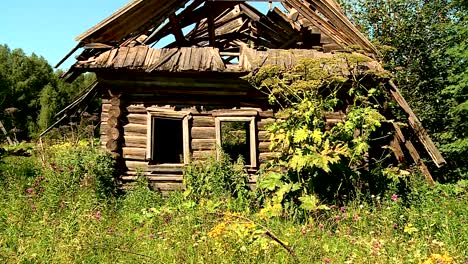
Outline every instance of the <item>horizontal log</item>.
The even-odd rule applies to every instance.
[[[213,127],[192,127],[191,131],[191,135],[193,139],[215,139],[216,137],[215,128]]]
[[[173,191],[180,190],[184,190],[184,187],[182,183],[163,182],[150,182],[150,186],[154,189],[162,192],[167,191]]]
[[[146,149],[147,145],[147,137],[145,136],[133,136],[125,135],[124,138],[124,142],[123,146],[125,147],[142,148]]]
[[[270,140],[270,133],[266,131],[259,131],[258,134],[258,138],[259,142],[271,141]]]
[[[150,181],[155,181],[174,182],[178,182],[182,183],[183,181],[183,175],[181,174],[150,174],[146,173],[142,174],[132,173],[127,173],[121,177],[122,180],[127,181],[134,181],[138,179],[138,177],[144,176],[145,177]]]
[[[270,148],[271,144],[271,142],[269,141],[265,141],[263,142],[259,142],[258,145],[258,149],[260,153],[264,153],[271,152]]]
[[[128,113],[135,113],[146,114],[147,112],[147,110],[145,106],[143,105],[129,105],[131,106],[127,106],[126,109]]]
[[[192,139],[192,150],[196,151],[201,150],[211,150],[216,149],[216,140],[214,139]]]
[[[111,106],[111,104],[109,103],[105,103],[103,100],[102,105],[102,112],[108,112]]]
[[[192,159],[195,161],[200,160],[206,160],[210,158],[211,157],[216,157],[216,153],[215,151],[211,151],[207,150],[209,151],[193,151],[192,155]]]
[[[136,124],[143,125],[147,125],[148,117],[148,115],[146,114],[136,114],[132,113],[127,115],[126,118],[127,119],[129,124]]]
[[[107,133],[108,128],[109,130],[109,125],[108,127],[107,122],[101,122],[100,127],[100,134],[102,135],[106,135]]]
[[[215,125],[215,121],[214,117],[210,116],[193,116],[193,127],[214,127]]]
[[[100,117],[101,121],[102,122],[106,122],[108,120],[108,116],[109,116],[107,112],[102,112]]]
[[[256,116],[258,115],[258,111],[256,110],[249,110],[237,109],[234,109],[230,110],[214,110],[212,113],[213,116],[226,117],[243,117]]]
[[[110,99],[109,102],[112,106],[120,106],[122,103],[121,99],[117,97],[114,97]]]
[[[133,124],[128,124],[123,127],[125,136],[146,136],[148,128],[147,125]]]
[[[267,162],[267,161],[275,159],[280,154],[273,152],[269,152],[265,153],[260,153],[259,156],[259,162],[262,163]]]
[[[123,147],[122,151],[124,159],[140,160],[142,161],[146,160],[146,148],[137,148]]]
[[[100,138],[100,142],[101,146],[105,146],[107,142],[107,137],[108,136],[104,135],[101,134]]]
[[[272,124],[276,121],[275,120],[274,118],[263,118],[265,119],[261,119],[258,123],[257,121],[257,126],[259,130],[265,130],[267,126]]]
[[[259,116],[262,118],[272,118],[276,117],[274,115],[274,111],[272,110],[267,110],[265,111],[259,111]]]
[[[115,118],[110,118],[107,120],[107,124],[109,128],[117,128],[119,124],[118,120]]]
[[[140,170],[144,172],[167,173],[180,173],[182,172],[184,167],[183,164],[168,164],[152,165],[148,165],[148,162],[142,161],[134,161],[126,160],[125,162],[126,166],[129,170],[130,171],[136,171]]]

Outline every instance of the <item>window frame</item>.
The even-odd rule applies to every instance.
[[[191,112],[187,111],[178,111],[170,109],[152,108],[147,108],[147,143],[146,156],[149,163],[153,160],[153,146],[154,142],[153,131],[153,121],[155,118],[168,119],[176,119],[182,121],[183,159],[183,163],[166,163],[156,164],[156,166],[161,165],[178,165],[183,166],[189,164],[191,159],[190,144],[190,131],[189,122],[192,117]]]
[[[245,167],[256,168],[258,164],[257,159],[257,145],[256,122],[256,115],[259,112],[252,113],[252,116],[236,116],[235,111],[228,115],[215,116],[215,127],[216,135],[217,153],[217,158],[220,159],[221,155],[222,138],[221,137],[221,122],[249,122],[249,130],[250,136],[249,140],[250,144],[250,164]],[[245,114],[244,110],[241,114]],[[241,111],[240,109],[239,113],[240,115]]]

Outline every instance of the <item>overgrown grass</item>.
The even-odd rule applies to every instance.
[[[335,206],[302,222],[287,218],[267,218],[253,205],[246,209],[237,202],[235,193],[215,196],[195,197],[196,192],[208,191],[199,186],[192,186],[192,193],[172,193],[167,199],[150,190],[144,179],[123,196],[117,195],[112,183],[112,160],[104,153],[85,144],[78,146],[63,144],[31,157],[6,157],[0,167],[0,263],[7,263],[297,263],[466,263],[468,252],[468,183],[464,181],[449,185],[441,185],[431,188],[415,181],[410,183],[411,191],[406,198],[389,194],[381,197],[364,195],[341,206]],[[205,173],[205,177],[218,177],[199,167],[193,167],[191,173]],[[284,247],[272,239],[272,235],[284,243]],[[234,168],[226,168],[234,175],[238,175]],[[217,193],[223,193],[220,186],[216,186]],[[292,249],[296,256],[289,253],[286,248]]]

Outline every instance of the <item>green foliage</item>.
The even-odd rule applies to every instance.
[[[312,59],[304,60],[291,70],[281,69],[276,66],[263,68],[254,76],[250,76],[250,81],[260,89],[267,90],[273,103],[282,108],[278,114],[280,118],[267,128],[271,134],[271,148],[280,153],[278,159],[272,163],[260,180],[258,187],[263,193],[265,200],[265,209],[273,216],[280,216],[286,214],[298,215],[327,208],[319,203],[318,193],[321,198],[338,199],[337,194],[346,189],[342,185],[348,186],[348,191],[359,188],[361,175],[368,172],[364,171],[366,156],[375,133],[386,120],[380,112],[383,108],[378,98],[382,92],[377,88],[366,88],[359,80],[358,74],[353,67],[367,61],[359,56],[347,57],[345,61],[349,62],[350,79],[342,77],[343,60],[339,57],[337,61],[327,60],[326,63],[320,60]],[[328,112],[332,112],[345,106],[345,100],[347,105],[346,110],[346,118],[329,128],[323,116]],[[336,186],[328,185],[325,190],[321,182],[325,178],[337,177],[339,182]],[[376,75],[375,80],[382,78]],[[342,93],[348,89],[347,95]]]
[[[235,164],[224,154],[222,154],[220,159],[210,156],[204,161],[192,162],[184,171],[184,182],[186,189],[185,196],[196,201],[203,199],[235,198],[236,202],[243,206],[247,206],[249,202],[249,198],[250,194],[248,186],[248,177],[241,158]]]
[[[50,154],[44,167],[43,173],[46,181],[44,183],[45,193],[44,197],[51,199],[46,202],[51,206],[59,206],[65,196],[69,196],[69,194],[77,192],[81,189],[91,189],[98,199],[103,199],[107,197],[112,197],[116,195],[116,185],[114,182],[114,162],[110,155],[102,150],[94,147],[90,142],[85,141],[81,141],[77,144],[65,143],[50,146],[52,147],[46,151]]]

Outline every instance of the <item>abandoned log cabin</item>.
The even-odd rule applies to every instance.
[[[135,180],[139,172],[147,176],[155,188],[164,191],[182,188],[183,166],[194,160],[201,160],[210,155],[218,155],[221,149],[234,160],[241,155],[254,183],[254,176],[260,164],[276,155],[269,149],[270,139],[265,127],[275,120],[275,110],[268,104],[268,96],[251,86],[243,77],[267,65],[278,65],[285,68],[292,68],[301,60],[307,58],[338,58],[342,52],[349,52],[350,47],[358,47],[360,52],[353,55],[366,59],[355,67],[362,71],[381,71],[382,67],[376,60],[378,53],[375,48],[346,17],[335,0],[284,0],[274,5],[265,3],[265,12],[261,12],[245,1],[164,0],[134,0],[118,11],[77,38],[79,44],[59,64],[81,48],[77,61],[63,77],[70,82],[84,72],[94,72],[98,79],[90,88],[60,114],[64,114],[84,104],[93,96],[102,96],[101,133],[101,144],[123,163],[125,169],[121,179],[123,183]],[[444,160],[394,84],[389,81],[390,93],[407,114],[409,124],[437,166],[445,164]],[[394,145],[397,155],[405,147],[429,180],[430,174],[411,141],[407,140],[399,128],[395,127],[396,133]],[[325,115],[331,125],[341,120],[345,114],[337,111]],[[343,66],[343,76],[349,75],[348,69]],[[153,47],[161,41],[165,46],[158,48]],[[167,42],[168,36],[172,36],[172,41]]]

